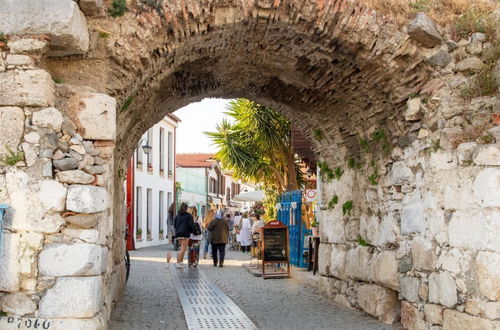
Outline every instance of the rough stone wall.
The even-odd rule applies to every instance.
[[[322,196],[325,205],[321,213],[321,290],[342,305],[361,309],[389,324],[400,317],[406,328],[484,329],[498,327],[499,246],[500,175],[498,126],[491,128],[491,114],[500,112],[496,96],[463,100],[459,91],[482,65],[481,54],[492,45],[482,35],[455,43],[446,40],[446,31],[420,16],[410,28],[400,28],[359,2],[343,0],[319,1],[290,0],[178,1],[151,2],[127,1],[129,12],[115,19],[106,13],[109,4],[99,0],[45,0],[47,7],[63,23],[55,26],[46,15],[27,15],[34,30],[13,24],[9,11],[0,12],[0,28],[8,27],[9,40],[0,55],[0,155],[3,160],[10,150],[24,152],[24,160],[12,166],[0,166],[0,199],[10,204],[0,269],[0,307],[11,315],[51,319],[57,329],[103,328],[123,284],[123,185],[126,163],[142,133],[169,112],[205,97],[246,97],[281,111],[315,140],[313,132],[321,130],[321,137],[314,144],[326,176]],[[33,9],[40,0],[27,0],[21,4]],[[0,324],[15,327],[5,316]]]
[[[54,83],[49,73],[37,66],[47,47],[46,41],[28,38],[16,39],[9,40],[10,50],[0,51],[0,201],[10,206],[5,217],[0,262],[0,309],[9,315],[0,319],[0,329],[13,329],[19,326],[56,329],[104,329],[119,288],[123,285],[123,259],[116,257],[123,254],[123,243],[113,239],[113,158],[116,129],[116,102],[114,98],[79,87]]]

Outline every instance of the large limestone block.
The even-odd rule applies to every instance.
[[[58,172],[56,175],[57,180],[64,183],[71,184],[89,184],[93,182],[95,177],[89,174],[88,174],[81,170],[69,170],[71,171],[66,171]]]
[[[107,254],[107,249],[95,244],[78,243],[73,245],[65,244],[54,244],[46,246],[39,255],[39,271],[41,275],[52,276],[66,276],[89,275],[99,275],[105,270]]]
[[[399,162],[394,162],[394,163],[390,172],[389,173],[389,178],[388,182],[391,186],[392,185],[400,186],[404,184],[408,184],[412,182],[414,177],[413,173],[409,167],[402,161],[397,161]]]
[[[425,304],[424,307],[424,313],[427,321],[432,324],[437,324],[442,325],[443,323],[443,312],[444,308],[442,306],[433,304]]]
[[[13,292],[18,291],[20,287],[20,268],[18,260],[19,246],[19,241],[20,239],[18,234],[3,232],[3,246],[0,252],[0,291]]]
[[[331,244],[329,244],[321,243],[319,247],[318,259],[319,269],[319,273],[322,275],[326,276],[330,276],[331,275],[330,271],[331,253],[332,247],[331,249]]]
[[[476,265],[478,277],[479,287],[481,294],[487,297],[491,300],[496,301],[500,301],[500,253],[488,252],[483,251],[478,254],[476,261]]]
[[[497,238],[500,237],[500,210],[496,209],[483,209],[478,211],[472,210],[458,211],[454,213],[448,227],[449,242],[450,246],[470,249],[475,250],[487,249],[500,252],[500,240]]]
[[[496,330],[500,329],[500,321],[493,321],[477,317],[472,316],[466,313],[458,312],[460,311],[449,309],[445,309],[443,316],[443,330]]]
[[[40,188],[38,194],[43,206],[46,211],[64,211],[65,204],[66,200],[67,190],[62,184],[54,180],[44,180],[39,184]]]
[[[17,293],[6,295],[0,298],[0,309],[4,312],[11,314],[22,316],[29,314],[33,314],[37,307],[35,302],[31,299],[24,293],[17,292]]]
[[[79,214],[71,216],[64,218],[67,222],[75,226],[86,229],[95,227],[97,224],[99,220],[99,216],[95,214]]]
[[[425,216],[424,211],[424,207],[421,201],[404,206],[401,213],[401,234],[405,235],[408,234],[421,232],[425,230],[426,226]]]
[[[419,270],[435,270],[437,258],[436,249],[432,242],[423,238],[417,237],[412,243],[412,253],[413,265],[414,269]]]
[[[4,159],[5,156],[8,155],[8,149],[9,149],[15,152],[22,138],[24,130],[24,113],[22,109],[18,107],[0,107],[0,159]]]
[[[69,187],[66,205],[67,210],[80,213],[97,213],[103,211],[107,208],[108,204],[108,197],[106,189],[101,187],[84,185],[72,185]]]
[[[474,198],[477,203],[482,206],[487,207],[500,207],[500,168],[487,168],[478,173],[474,181],[473,188]]]
[[[351,279],[365,281],[370,281],[369,271],[370,263],[372,255],[370,251],[369,247],[360,246],[349,250],[346,255],[346,275]]]
[[[429,301],[433,303],[437,303],[443,305],[447,307],[454,307],[457,303],[457,290],[456,283],[448,272],[442,272],[440,273],[432,273],[429,278]]]
[[[428,329],[423,318],[423,313],[411,304],[405,301],[401,301],[401,323],[404,329],[413,330],[424,330]]]
[[[62,230],[62,234],[70,237],[75,238],[88,243],[101,244],[105,244],[106,240],[105,239],[101,239],[103,235],[96,229],[84,229],[70,228],[66,228]]]
[[[69,318],[89,318],[94,316],[99,310],[102,304],[102,276],[89,276],[87,277],[63,277],[57,278],[54,287],[47,289],[45,294],[41,299],[39,305],[39,316],[45,318],[56,318],[60,317]]]
[[[376,256],[373,261],[372,267],[373,271],[373,280],[377,283],[395,290],[398,290],[400,285],[398,270],[398,263],[396,259],[395,251],[383,251]]]
[[[60,111],[55,108],[49,107],[33,113],[32,120],[33,125],[43,128],[48,128],[53,130],[57,132],[61,130],[61,126],[63,121],[63,117]]]
[[[485,145],[479,146],[474,157],[474,162],[476,165],[495,166],[500,166],[500,143],[495,144]]]
[[[380,220],[378,216],[374,216],[370,217],[362,216],[360,220],[360,233],[366,240],[370,245],[377,246],[383,246],[389,244],[394,244],[397,240],[400,234],[400,229],[398,224],[395,218],[392,214],[384,215]]]
[[[84,139],[91,140],[114,140],[116,135],[116,100],[113,98],[105,94],[95,93],[77,93],[72,98],[70,109],[71,118],[77,126],[78,132]]]
[[[397,309],[398,301],[396,292],[386,288],[373,284],[359,286],[357,293],[357,301],[360,307],[367,313],[377,318],[382,322],[387,324],[391,324],[397,319]]]
[[[346,273],[346,250],[342,246],[336,245],[332,245],[331,253],[331,257],[330,270],[331,275],[344,280],[348,280],[348,277]]]
[[[403,298],[411,302],[418,302],[419,298],[419,292],[420,282],[419,278],[407,276],[408,277],[403,277],[401,280],[401,288],[400,293]]]
[[[414,19],[410,23],[408,29],[408,33],[413,40],[415,40],[421,44],[426,47],[433,47],[442,43],[442,38],[439,32],[437,31],[435,23],[423,12],[419,12]]]
[[[12,211],[12,215],[6,219],[5,226],[8,228],[18,230],[28,230],[47,233],[54,233],[58,231],[60,227],[64,222],[58,213],[54,213],[64,210],[65,201],[67,189],[63,185],[56,181],[52,180],[47,180],[37,181],[30,177],[24,171],[16,170],[6,174],[7,189],[10,199],[10,206]]]
[[[49,74],[43,70],[32,70],[18,71],[10,70],[0,74],[0,106],[38,106],[43,107],[52,106],[54,103],[54,84]],[[0,16],[2,15],[2,11],[0,11]],[[0,25],[2,20],[0,19]]]
[[[64,56],[74,54],[83,54],[87,52],[89,47],[89,36],[87,24],[84,15],[80,11],[77,3],[71,0],[25,0],[21,1],[11,0],[3,0],[0,15],[0,30],[7,34],[29,35],[30,34],[47,34],[50,38],[49,50],[48,55],[57,56]]]

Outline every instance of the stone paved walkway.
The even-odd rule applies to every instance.
[[[301,285],[290,279],[272,280],[265,280],[251,276],[241,265],[249,260],[248,256],[238,252],[228,252],[224,268],[214,268],[209,260],[202,260],[201,270],[233,300],[260,329],[324,329],[347,330],[386,330],[395,328],[380,323],[361,312],[349,309],[331,302],[319,294],[315,289]],[[131,274],[122,299],[116,307],[112,315],[110,325],[110,330],[179,329],[187,329],[182,308],[165,258],[166,250],[171,250],[170,245],[137,250],[131,253],[132,261]]]

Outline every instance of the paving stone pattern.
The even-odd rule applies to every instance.
[[[338,330],[396,329],[392,326],[382,324],[362,312],[351,310],[327,300],[314,289],[288,279],[276,280],[265,280],[251,276],[241,265],[250,258],[238,252],[229,251],[224,268],[214,268],[211,264],[211,260],[201,260],[201,268],[207,277],[223,290],[247,315],[260,329],[334,329]],[[132,262],[131,274],[122,298],[113,312],[110,323],[110,330],[177,329],[187,329],[183,312],[170,271],[166,264],[165,255],[167,250],[172,250],[170,246],[160,246],[137,250],[131,253]]]

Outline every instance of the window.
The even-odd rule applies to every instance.
[[[139,235],[142,234],[142,188],[140,187],[136,187],[136,230],[137,236],[141,236]]]
[[[164,231],[165,215],[165,204],[164,193],[165,192],[161,191],[159,193],[159,215],[158,219],[159,223],[159,231],[160,239],[162,239],[164,235],[163,236]]]
[[[147,133],[147,143],[150,147],[151,145],[151,150],[147,156],[147,159],[148,169],[152,169],[153,167],[153,149],[154,151],[153,144],[153,130],[154,129],[150,128]]]
[[[220,192],[223,196],[225,193],[225,178],[226,180],[225,176],[222,175],[221,178],[221,187]]]
[[[152,224],[152,191],[151,189],[147,189],[147,236],[148,240],[151,240]]]
[[[142,167],[143,160],[143,156],[142,147],[138,147],[136,150],[136,166],[138,167]]]
[[[174,159],[173,151],[174,147],[173,146],[173,136],[172,132],[168,132],[168,174],[169,176],[173,174],[173,157]]]
[[[215,179],[216,178],[210,178],[209,191],[210,193],[217,194],[217,183]]]
[[[165,166],[164,167],[165,159],[164,161],[165,154],[165,150],[164,136],[165,136],[163,128],[160,128],[159,135],[159,152],[160,152],[159,156],[159,160],[160,174],[163,174]]]

